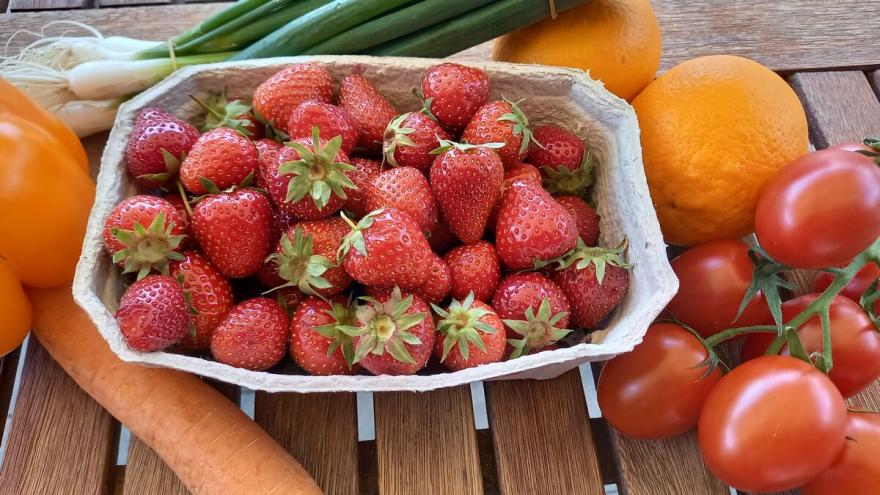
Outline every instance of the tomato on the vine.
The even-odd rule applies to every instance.
[[[599,404],[604,416],[611,425],[625,435],[640,438],[665,438],[680,434],[695,426],[704,400],[721,375],[717,368],[703,378],[707,367],[699,365],[709,356],[707,350],[697,338],[678,324],[658,323],[650,326],[642,342],[631,352],[616,357],[605,364],[598,381],[597,390]]]
[[[871,284],[880,277],[880,267],[875,263],[868,263],[861,269],[845,287],[841,290],[839,294],[859,304],[862,295]],[[831,273],[825,272],[819,272],[812,283],[811,291],[821,293],[831,285],[834,277]],[[880,312],[880,301],[877,301],[874,306],[875,313]]]
[[[707,337],[733,326],[747,326],[759,324],[769,316],[769,310],[760,292],[753,296],[740,318],[734,321],[743,298],[750,283],[754,267],[748,255],[748,246],[737,240],[717,240],[693,247],[670,262],[680,282],[679,291],[666,308],[675,318],[697,330],[702,336]]]
[[[863,413],[849,412],[845,445],[841,454],[831,466],[801,488],[802,495],[875,495],[880,489],[880,464],[877,460],[877,456],[880,451],[880,413]]]
[[[706,399],[699,419],[698,432],[700,450],[707,466],[722,482],[741,490],[760,492],[781,491],[801,486],[830,466],[844,446],[847,417],[846,404],[837,389],[826,376],[804,361],[784,356],[763,356],[740,365],[720,380]]]
[[[832,300],[829,310],[829,316],[832,339],[832,352],[833,366],[828,376],[844,397],[850,397],[865,389],[880,376],[880,335],[862,309],[849,299],[838,295]],[[822,328],[819,316],[815,316],[798,328],[798,336],[807,354],[823,351]],[[749,335],[742,349],[742,359],[747,360],[763,355],[774,338],[772,334],[762,333]],[[803,311],[820,294],[808,294],[786,302],[782,305],[783,321],[789,321]],[[791,353],[786,345],[780,353],[787,356]]]
[[[814,269],[844,265],[874,242],[880,235],[880,167],[870,158],[855,152],[838,150],[821,150],[800,157],[782,169],[764,188],[759,199],[756,212],[756,234],[761,247],[776,261],[795,268]]]

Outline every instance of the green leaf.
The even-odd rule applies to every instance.
[[[209,179],[205,177],[199,176],[198,179],[204,189],[210,194],[219,194],[222,192],[217,185]]]
[[[394,359],[400,362],[411,364],[416,364],[413,358],[401,341],[397,340],[391,340],[386,342],[387,349]]]

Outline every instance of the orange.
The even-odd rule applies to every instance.
[[[630,100],[652,81],[659,66],[661,49],[661,37],[659,25],[649,0],[592,0],[586,4],[562,13],[555,19],[546,19],[495,40],[493,58],[500,61],[549,65],[578,68],[589,72],[592,78],[603,81],[607,89],[621,98]]]
[[[691,245],[718,239],[740,237],[753,231],[755,209],[759,194],[766,183],[782,167],[808,150],[808,132],[805,112],[797,96],[784,80],[762,65],[743,57],[721,55],[701,57],[681,63],[651,83],[632,103],[638,116],[646,177],[664,236],[668,244]]]

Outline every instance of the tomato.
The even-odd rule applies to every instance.
[[[640,438],[665,438],[680,434],[695,426],[704,400],[720,377],[718,368],[701,380],[706,368],[697,366],[707,358],[707,351],[699,340],[679,325],[658,322],[649,328],[642,342],[630,352],[619,356],[607,362],[601,372],[597,387],[599,405],[607,421],[624,435]]]
[[[828,147],[827,149],[833,150],[854,151],[863,151],[874,152],[874,149],[866,145],[862,142],[845,142],[843,143],[839,143]]]
[[[858,305],[844,297],[836,296],[832,301],[829,312],[832,335],[832,349],[833,367],[828,376],[844,397],[850,397],[865,389],[880,376],[880,336],[867,316]],[[798,334],[806,353],[822,352],[822,330],[819,316],[814,316],[798,329]],[[742,351],[743,360],[751,359],[764,354],[773,339],[773,334],[753,334],[748,337]],[[789,321],[806,308],[819,294],[809,294],[786,302],[782,305],[784,321]],[[785,346],[780,354],[788,355],[790,350]]]
[[[825,375],[801,360],[783,356],[763,356],[740,365],[720,380],[706,399],[699,418],[698,431],[699,446],[706,465],[722,482],[743,491],[766,492],[787,490],[803,485],[831,465],[843,448],[847,418],[846,403],[834,385]]]
[[[756,234],[760,244],[772,258],[791,267],[809,269],[842,266],[880,237],[880,168],[869,158],[857,153],[838,150],[822,150],[802,156],[785,167],[766,185],[759,198],[756,213]]]
[[[746,326],[758,324],[770,315],[763,297],[758,293],[752,298],[740,318],[733,322],[752,277],[753,266],[748,254],[748,246],[737,240],[719,240],[696,246],[677,257],[671,264],[679,280],[680,285],[678,293],[667,306],[667,311],[680,321],[694,328],[707,337],[733,326]]]
[[[16,276],[6,262],[0,258],[0,315],[3,315],[3,323],[0,327],[0,357],[19,346],[30,329],[31,319],[31,306]]]
[[[880,267],[875,263],[870,263],[865,265],[841,291],[839,294],[859,304],[861,296],[870,285],[880,277]],[[833,280],[833,275],[826,272],[819,272],[815,278],[812,285],[812,292],[820,293],[829,287]],[[880,299],[875,304],[874,309],[875,313],[880,312]]]
[[[880,413],[859,413],[849,412],[846,432],[847,441],[842,452],[835,462],[818,476],[801,488],[802,495],[876,495],[880,490],[880,462],[877,462],[877,456],[880,451]]]

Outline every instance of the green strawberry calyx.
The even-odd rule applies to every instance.
[[[585,153],[584,158],[579,167],[575,171],[561,164],[556,168],[545,166],[541,168],[545,175],[543,182],[545,189],[552,194],[557,195],[574,195],[582,198],[586,190],[593,182],[593,165],[591,157],[588,153]]]
[[[416,129],[407,127],[403,127],[403,122],[411,113],[404,113],[391,121],[385,130],[383,143],[383,159],[393,167],[398,167],[400,166],[394,156],[395,152],[399,147],[404,146],[413,147],[415,144],[408,135],[414,133]]]
[[[300,156],[298,160],[290,161],[282,164],[278,169],[279,173],[295,175],[289,182],[285,203],[297,202],[309,195],[318,209],[322,209],[329,203],[332,193],[343,199],[347,199],[345,189],[357,189],[356,185],[346,176],[346,172],[355,170],[354,166],[350,164],[336,161],[336,157],[342,146],[342,136],[337,136],[322,144],[319,135],[318,127],[313,127],[312,143],[313,149],[294,141],[286,144],[295,149]]]
[[[240,118],[244,115],[252,111],[252,105],[241,99],[228,100],[227,91],[225,87],[223,91],[218,93],[209,92],[207,100],[203,101],[190,94],[191,98],[206,111],[204,119],[200,126],[200,131],[204,132],[221,127],[231,128],[247,137],[252,137],[252,132],[247,128],[254,124],[249,118]]]
[[[280,241],[281,250],[268,256],[266,261],[275,263],[278,268],[278,275],[288,283],[275,288],[269,292],[287,287],[297,287],[302,293],[319,296],[315,289],[328,289],[333,285],[327,280],[323,276],[327,269],[336,266],[325,257],[313,253],[313,240],[311,236],[304,234],[301,228],[297,226],[294,230],[293,240],[286,232],[281,236]]]
[[[136,177],[139,179],[155,182],[163,186],[172,178],[178,174],[180,169],[181,163],[186,157],[187,154],[184,150],[179,158],[164,148],[160,148],[159,150],[162,155],[164,164],[166,171],[164,172],[148,174],[143,174]]]
[[[411,93],[422,103],[422,107],[418,112],[426,115],[434,121],[439,123],[438,119],[435,116],[432,111],[433,97],[429,98],[425,98],[423,94],[418,89],[414,88]]]
[[[481,319],[492,312],[487,309],[473,307],[474,299],[474,294],[472,290],[463,301],[453,299],[446,311],[434,304],[431,305],[435,313],[442,318],[437,322],[437,330],[444,338],[442,351],[441,362],[445,361],[453,347],[457,345],[462,358],[466,361],[469,359],[469,342],[486,353],[486,348],[480,333],[495,334],[496,329]]]
[[[387,351],[396,361],[415,365],[415,361],[405,345],[422,345],[421,339],[407,330],[421,323],[428,316],[421,312],[406,314],[412,306],[413,295],[403,298],[399,287],[394,287],[389,301],[381,302],[371,297],[361,297],[367,304],[357,306],[354,311],[357,322],[362,322],[362,326],[342,325],[338,327],[340,331],[352,337],[360,337],[355,349],[353,363],[358,363],[370,354],[381,356]]]
[[[514,359],[523,355],[527,355],[534,349],[545,347],[558,341],[570,333],[570,329],[556,327],[558,323],[567,315],[566,311],[551,315],[550,299],[545,297],[539,306],[537,314],[530,305],[525,312],[525,320],[516,320],[508,319],[502,320],[504,324],[523,338],[519,339],[508,339],[508,343],[514,349],[509,358]]]
[[[331,341],[327,351],[327,357],[332,356],[339,348],[350,370],[354,363],[354,356],[353,339],[339,328],[343,326],[349,326],[353,323],[354,314],[351,308],[351,303],[343,304],[333,301],[330,308],[324,311],[331,317],[333,321],[327,324],[314,327],[314,331]]]
[[[385,208],[380,208],[369,213],[360,219],[357,224],[347,217],[344,211],[341,213],[341,217],[349,226],[351,230],[343,239],[337,251],[337,262],[343,259],[348,253],[353,248],[362,255],[366,257],[367,253],[363,231],[372,225],[375,217],[383,212]]]
[[[599,284],[603,282],[606,269],[608,264],[629,270],[633,265],[624,260],[624,254],[628,246],[628,240],[625,236],[622,241],[615,247],[611,248],[587,246],[580,237],[575,248],[559,257],[549,260],[536,260],[534,267],[540,269],[555,263],[555,270],[562,270],[574,265],[577,270],[582,270],[594,264],[596,278]]]
[[[493,142],[481,144],[470,144],[466,142],[460,142],[462,143],[441,139],[439,142],[440,146],[430,152],[430,154],[437,155],[442,154],[452,149],[456,149],[463,152],[474,149],[480,148],[499,149],[504,147],[505,143],[493,143]]]
[[[125,247],[113,253],[113,263],[123,263],[123,273],[137,273],[137,280],[144,278],[151,272],[156,271],[165,275],[169,274],[169,260],[182,261],[186,258],[177,251],[186,235],[173,235],[174,222],[165,223],[165,211],[160,211],[147,228],[136,222],[131,230],[116,228],[111,229],[111,235]]]
[[[501,121],[508,121],[514,123],[513,130],[514,135],[521,135],[522,139],[519,150],[519,154],[526,153],[531,142],[535,142],[536,144],[541,145],[534,138],[530,128],[528,118],[519,106],[524,99],[513,101],[503,97],[504,101],[511,105],[511,112],[503,115],[496,120]]]

